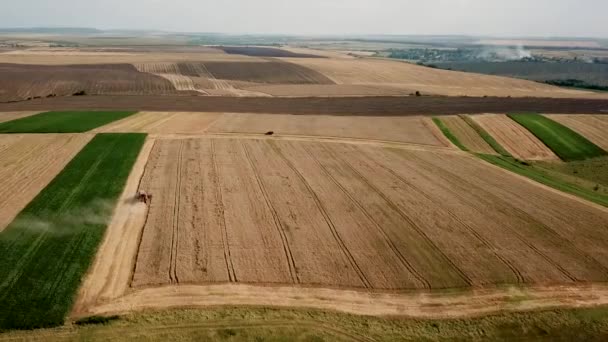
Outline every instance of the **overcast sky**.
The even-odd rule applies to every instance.
[[[105,29],[150,29],[196,32],[318,34],[452,34],[518,36],[577,36],[608,37],[608,0],[335,0],[117,0],[0,0],[0,27],[61,26],[95,27]]]

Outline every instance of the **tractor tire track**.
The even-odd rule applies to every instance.
[[[218,204],[218,213],[221,217],[220,224],[221,226],[224,257],[229,277],[230,282],[237,282],[238,280],[235,272],[230,249],[226,225],[223,196],[221,192],[219,175],[216,159],[216,153],[214,140],[210,139],[211,147],[211,160],[213,167],[215,188],[216,190],[215,197]]]
[[[584,259],[590,261],[596,266],[600,268],[608,275],[608,269],[600,263],[593,257],[582,251],[569,240],[562,236],[553,229],[545,224],[539,221],[521,209],[514,206],[511,206],[514,213],[521,219],[531,223],[540,228],[548,234],[554,236],[562,244],[568,245],[571,250]],[[573,281],[581,281],[545,254],[532,244],[527,241],[521,234],[514,230],[510,229],[521,241],[535,251],[540,256],[563,273],[567,277]],[[456,174],[448,170],[444,170],[454,178],[459,180],[452,184],[459,184],[464,181]],[[488,192],[484,193],[497,201],[501,201],[501,198],[494,194]],[[415,158],[422,164],[428,165],[429,169],[434,166],[426,161],[419,158]],[[472,183],[466,183],[471,187],[483,192],[481,187]],[[441,177],[447,181],[449,181],[449,179]],[[508,189],[500,188],[506,190]]]
[[[444,209],[446,214],[452,219],[463,227],[480,242],[499,260],[514,274],[517,280],[517,283],[524,283],[525,279],[522,274],[512,263],[512,262],[501,255],[497,251],[497,247],[488,240],[486,239],[468,224],[463,221],[449,209]],[[435,204],[437,208],[441,208],[441,203],[434,199],[421,189],[405,179],[393,170],[380,163],[375,159],[370,157],[366,160],[371,160],[377,165],[388,172],[405,185],[414,189],[423,197]]]
[[[317,207],[323,216],[334,238],[340,247],[340,248],[349,261],[351,265],[358,275],[363,285],[367,288],[372,288],[371,284],[363,272],[358,265],[355,259],[344,243],[336,229],[336,228],[328,213],[322,204],[316,193],[313,190],[308,182],[298,169],[287,159],[273,141],[269,141],[268,143],[277,154],[298,177],[305,186],[311,195]]]
[[[174,198],[173,219],[172,228],[171,247],[169,269],[169,275],[170,283],[174,284],[179,282],[177,275],[177,262],[178,234],[180,202],[181,185],[182,181],[182,164],[184,145],[184,141],[180,141],[180,142],[176,164],[176,188],[174,194]]]
[[[384,240],[392,251],[400,261],[403,267],[407,269],[426,289],[431,289],[431,285],[429,281],[422,276],[407,260],[389,237],[386,232],[361,204],[361,203],[352,196],[331,174],[327,169],[309,150],[305,145],[303,149],[310,157],[323,171],[328,177],[342,192],[346,196],[350,199],[373,224],[380,233]],[[327,150],[327,149],[323,144],[323,148]]]
[[[254,175],[259,188],[263,195],[265,202],[269,209],[275,223],[275,227],[280,235],[282,245],[288,265],[290,276],[293,283],[300,283],[301,281],[297,272],[297,268],[292,253],[285,231],[277,212],[271,202],[268,194],[259,174],[259,170],[257,169],[247,148],[241,139],[240,144],[243,150],[247,160],[252,169]]]
[[[391,209],[399,214],[402,219],[406,222],[436,251],[444,260],[448,264],[457,272],[460,277],[468,286],[472,286],[473,282],[471,278],[451,260],[419,226],[412,220],[396,205],[379,189],[368,181],[347,159],[343,158],[332,151],[330,152],[336,160],[340,160],[370,188],[384,200]]]

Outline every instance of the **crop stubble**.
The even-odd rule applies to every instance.
[[[449,129],[451,133],[455,135],[458,140],[471,151],[477,153],[496,154],[493,148],[477,133],[473,127],[472,127],[459,116],[443,116],[439,118]]]
[[[605,281],[608,277],[608,256],[603,247],[607,242],[608,212],[517,179],[505,172],[458,153],[437,155],[427,152],[383,149],[331,143],[202,138],[196,139],[159,139],[152,153],[141,188],[154,194],[139,253],[132,286],[136,288],[164,284],[234,282],[268,284],[285,284],[394,290],[421,288],[460,288],[493,284],[551,284],[581,281]]]
[[[31,200],[50,182],[92,137],[92,135],[84,134],[38,134],[20,135],[0,135],[0,232],[4,229]]]
[[[200,134],[205,132],[212,123],[223,114],[219,113],[178,112],[140,112],[132,116],[96,129],[95,132],[138,132],[154,134],[172,133],[173,134]]]

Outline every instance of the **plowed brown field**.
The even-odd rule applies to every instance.
[[[0,232],[4,229],[29,202],[52,180],[92,137],[92,135],[84,134],[77,135],[71,134],[31,134],[29,135],[0,135]]]
[[[499,169],[457,152],[438,155],[434,153],[326,143],[262,140],[201,138],[197,139],[159,139],[153,149],[140,189],[154,193],[139,249],[132,286],[136,288],[167,284],[229,282],[291,284],[337,287],[401,290],[423,288],[458,288],[496,284],[548,284],[608,280],[608,253],[604,247],[608,241],[608,211],[530,183]]]
[[[492,154],[496,154],[493,148],[486,142],[481,137],[470,125],[459,116],[441,116],[441,120],[463,145],[473,152],[477,153]]]
[[[608,150],[608,116],[594,115],[565,115],[560,114],[556,115],[545,115],[550,118],[566,126],[582,135],[605,150]]]
[[[0,112],[0,123],[14,120],[40,113],[39,111],[24,111],[20,112]]]
[[[471,116],[478,123],[501,145],[510,153],[515,157],[524,160],[560,160],[552,151],[530,132],[525,128],[514,121],[505,115],[499,114],[484,114]]]
[[[89,94],[174,94],[176,90],[172,83],[165,79],[151,74],[138,72],[132,65],[126,64],[98,65],[77,65],[55,66],[11,64],[0,64],[0,102],[22,100],[35,97],[45,97],[50,95],[62,96],[71,95],[82,90]]]

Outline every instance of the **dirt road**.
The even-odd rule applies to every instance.
[[[87,311],[74,313],[74,317],[90,315],[114,314],[151,309],[163,309],[181,306],[196,307],[204,307],[224,305],[241,305],[283,307],[301,307],[340,311],[359,315],[397,316],[419,318],[451,318],[479,316],[496,312],[515,311],[564,307],[587,307],[608,304],[608,286],[602,285],[557,286],[523,288],[511,287],[447,293],[416,292],[399,294],[299,287],[273,287],[236,284],[222,284],[202,286],[193,285],[173,286],[143,289],[129,294],[111,303],[91,308]]]

